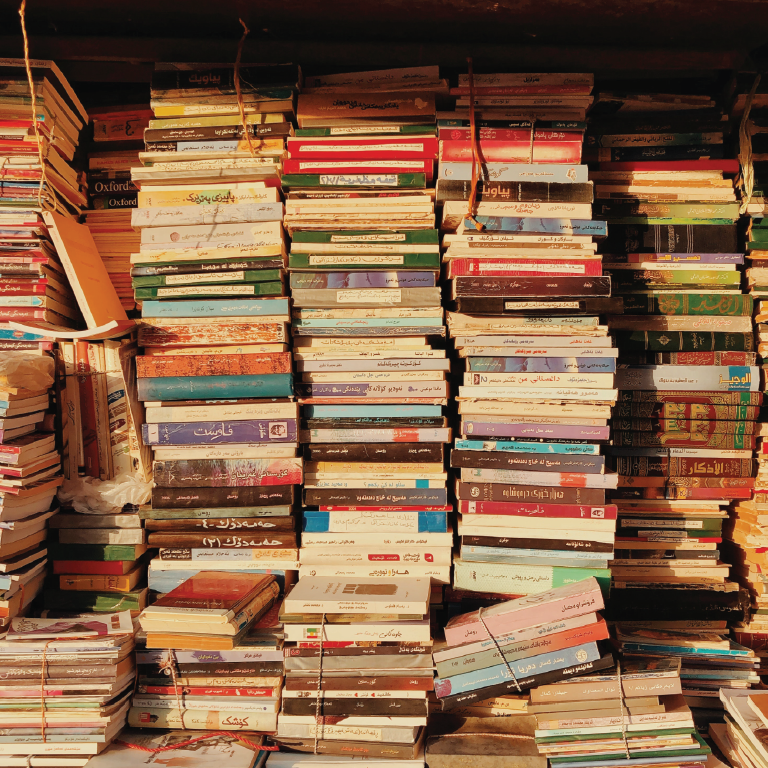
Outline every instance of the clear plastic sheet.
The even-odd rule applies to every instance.
[[[76,479],[67,480],[57,493],[60,501],[71,506],[79,513],[96,515],[105,514],[118,514],[126,504],[138,506],[147,503],[151,496],[152,481],[146,482],[133,474],[121,474],[111,481],[104,481],[90,477],[80,477]]]

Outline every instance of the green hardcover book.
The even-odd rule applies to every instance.
[[[81,612],[112,612],[126,610],[142,611],[146,606],[148,589],[145,587],[125,593],[118,593],[54,590],[45,590],[43,596],[44,606],[47,610]]]
[[[282,177],[282,189],[287,190],[306,187],[331,187],[358,188],[426,188],[426,174],[422,173],[351,174],[287,174]]]
[[[419,125],[398,125],[394,124],[382,130],[377,130],[367,134],[364,126],[358,126],[350,130],[343,127],[307,128],[295,130],[295,137],[348,137],[352,138],[370,135],[380,136],[395,135],[405,135],[436,136],[436,131],[433,126]]]
[[[440,269],[440,255],[436,253],[394,254],[361,254],[352,256],[348,254],[326,254],[292,253],[289,257],[289,268],[296,269],[355,269],[388,268],[392,267]]]
[[[125,545],[109,544],[105,545],[97,544],[61,544],[57,542],[47,542],[49,559],[54,560],[79,561],[132,561],[138,559],[147,549],[147,544]]]
[[[292,239],[294,243],[331,243],[338,242],[351,243],[356,241],[369,243],[382,242],[389,242],[401,244],[439,244],[439,231],[435,229],[426,229],[424,230],[411,230],[393,231],[371,230],[323,231],[299,231],[295,232]]]
[[[235,518],[277,517],[290,515],[292,507],[288,506],[276,506],[272,507],[236,507],[214,508],[182,508],[154,509],[150,507],[141,507],[138,514],[141,519],[167,520],[182,519]]]
[[[166,286],[173,285],[198,286],[202,281],[206,284],[244,284],[272,282],[281,280],[281,269],[265,269],[211,273],[207,272],[182,275],[176,274],[172,276],[161,275],[133,277],[132,282],[132,287],[137,288]],[[204,280],[195,279],[204,275]],[[218,290],[212,288],[218,296]]]
[[[640,217],[654,217],[662,219],[673,218],[692,218],[697,220],[718,218],[727,219],[729,223],[739,218],[739,202],[717,204],[717,203],[655,203],[620,201],[598,201],[593,210],[595,218],[606,218],[612,220],[617,217],[631,216]]]
[[[634,225],[639,225],[643,224],[652,225],[732,225],[736,219],[730,218],[720,218],[704,217],[700,218],[690,217],[660,217],[644,215],[609,217],[604,216],[596,217],[600,220],[608,220],[611,224]]]
[[[755,351],[755,341],[753,333],[745,333],[682,331],[626,331],[616,333],[617,344],[619,348],[627,352],[652,351],[668,352],[689,351]]]
[[[256,284],[244,285],[217,284],[209,286],[176,286],[136,288],[134,292],[136,299],[165,299],[202,297],[231,298],[263,296],[283,296],[283,281],[271,281]]]
[[[625,294],[624,299],[624,310],[626,314],[722,316],[752,316],[754,301],[752,296],[748,295],[721,293],[715,294],[704,293],[698,294],[660,292],[656,294]]]

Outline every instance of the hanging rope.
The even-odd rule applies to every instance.
[[[473,59],[468,57],[469,110],[470,133],[472,166],[471,171],[471,185],[468,206],[467,217],[474,225],[478,231],[482,231],[483,225],[478,222],[475,216],[477,191],[477,187],[479,179],[480,165],[480,155],[475,117],[475,100],[473,66]]]
[[[233,75],[240,117],[245,139],[246,139],[251,156],[255,159],[256,155],[252,142],[246,119],[240,79],[240,66],[242,53],[245,41],[250,32],[249,29],[241,17],[239,21],[243,28],[243,33],[239,42],[237,52]]]

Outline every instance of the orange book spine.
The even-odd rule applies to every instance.
[[[291,372],[291,353],[285,352],[272,354],[217,355],[159,356],[142,356],[136,358],[138,378],[190,376],[278,374]]]

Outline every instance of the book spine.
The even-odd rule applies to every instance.
[[[479,259],[455,258],[448,262],[446,278],[469,276],[502,277],[553,276],[602,276],[602,266],[600,261],[596,259],[589,261],[566,260],[548,261],[544,258],[528,263],[519,261],[515,263],[503,262],[488,262]]]
[[[256,532],[239,532],[235,535],[226,536],[218,535],[214,532],[204,534],[176,532],[172,533],[153,532],[148,535],[148,546],[160,548],[211,549],[245,548],[289,549],[297,547],[295,534],[272,532],[267,534]]]
[[[624,296],[624,309],[627,314],[672,315],[703,315],[726,316],[752,316],[754,302],[752,296],[746,295],[668,293],[662,296],[628,295]]]
[[[543,182],[563,184],[585,184],[589,182],[587,167],[583,165],[565,164],[535,164],[536,168],[530,169],[518,163],[484,163],[481,174],[481,178],[484,184],[491,180],[498,182]],[[444,162],[439,163],[437,178],[441,181],[446,180],[454,180],[470,182],[472,178],[472,162]]]
[[[80,395],[80,412],[82,423],[82,438],[85,474],[99,479],[101,473],[99,457],[98,438],[98,432],[95,407],[95,378],[89,359],[87,342],[75,341],[76,371],[81,374],[78,378],[78,387]]]
[[[670,352],[721,351],[756,351],[755,341],[753,333],[706,332],[690,331],[620,331],[615,334],[616,342],[619,348],[627,352],[640,351]]]
[[[636,431],[661,433],[670,432],[691,432],[700,435],[711,435],[719,433],[730,434],[754,434],[756,425],[754,421],[731,421],[696,419],[692,420],[681,418],[664,419],[650,418],[621,419],[614,417],[612,424],[614,430],[623,431]]]
[[[645,389],[650,390],[677,390],[730,391],[759,391],[760,369],[752,366],[702,366],[694,368],[689,366],[681,367],[681,371],[665,366],[653,366],[642,368],[620,368],[616,374],[616,387],[621,390]]]
[[[615,460],[617,473],[625,476],[642,477],[664,477],[675,476],[706,477],[713,474],[717,478],[747,478],[753,476],[755,468],[755,462],[751,459],[717,459],[672,457],[668,458],[646,457],[617,457]]]
[[[616,363],[615,358],[583,357],[560,357],[556,356],[548,357],[539,356],[533,357],[473,357],[467,358],[469,371],[497,373],[502,372],[573,372],[614,373],[616,369]],[[563,355],[568,353],[563,349]]]
[[[282,421],[262,420],[209,422],[142,424],[142,435],[144,442],[149,445],[199,445],[261,443],[297,442],[297,419],[287,419]]]
[[[185,300],[173,302],[148,301],[143,304],[143,316],[154,318],[229,317],[251,317],[285,315],[289,316],[289,300],[285,298],[277,298],[258,301],[248,301],[232,299],[214,300],[205,301]]]
[[[597,506],[558,504],[545,504],[533,503],[523,504],[501,503],[500,502],[459,500],[458,511],[463,514],[502,515],[529,517],[536,517],[548,519],[559,518],[594,519],[600,519],[615,520],[617,515],[616,505]]]
[[[458,497],[463,500],[501,502],[539,502],[549,504],[562,504],[592,506],[603,506],[606,502],[606,495],[605,490],[574,487],[570,488],[553,486],[546,486],[539,483],[535,485],[516,485],[496,483],[483,483],[459,481],[458,486]]]
[[[300,484],[302,480],[302,459],[244,459],[242,460],[221,460],[155,461],[153,466],[155,485],[165,488],[230,487],[278,486],[288,484]]]
[[[227,731],[238,731],[246,729],[251,731],[274,732],[277,728],[277,715],[273,713],[251,713],[247,712],[206,709],[185,709],[183,714],[173,709],[167,709],[131,707],[128,711],[128,723],[131,727],[144,728],[180,728],[209,730],[211,728]]]
[[[243,563],[243,562],[263,564],[259,571],[266,573],[273,573],[269,566],[274,562],[282,562],[289,561],[294,564],[298,556],[298,550],[294,548],[288,549],[277,549],[269,548],[261,549],[237,547],[233,548],[216,548],[215,553],[215,558],[217,562],[221,561]],[[166,548],[160,547],[159,552],[159,560],[164,561],[203,561],[210,562],[212,555],[212,549],[205,547],[180,547]]]
[[[290,283],[291,289],[343,289],[359,287],[364,288],[379,288],[436,287],[436,276],[434,272],[405,271],[371,272],[354,270],[349,271],[310,273],[299,272],[290,274]]]
[[[480,181],[477,188],[477,200],[528,202],[558,202],[593,203],[593,183],[571,184],[561,184],[545,182],[510,182]],[[468,201],[471,193],[471,181],[440,179],[437,185],[436,203],[452,201]],[[468,128],[465,136],[470,137]]]
[[[431,505],[447,505],[447,489],[405,489],[399,490],[379,489],[375,490],[357,489],[318,489],[306,488],[304,492],[304,501],[306,506],[346,505],[369,506],[403,504],[410,506]]]
[[[252,278],[249,276],[254,273],[268,273],[279,270],[283,267],[283,259],[265,257],[260,259],[209,261],[186,263],[182,262],[178,263],[159,264],[148,266],[133,266],[130,273],[133,278],[148,277],[156,277],[164,280],[159,285],[174,284],[168,278],[176,278],[176,282],[186,279],[183,275],[191,275],[188,279],[192,281],[201,273],[208,275],[213,275],[217,282],[222,281],[229,276],[228,273],[243,273],[243,279],[261,280],[262,274]]]
[[[505,424],[501,423],[476,421],[465,418],[462,423],[462,430],[467,436],[477,435],[502,437],[541,438],[576,440],[608,440],[610,436],[610,427],[593,427],[521,424]]]
[[[449,386],[447,381],[428,382],[380,382],[334,383],[330,384],[297,382],[294,386],[298,397],[368,397],[372,398],[425,397],[443,398],[448,396]]]
[[[159,401],[221,398],[225,392],[227,398],[254,398],[289,397],[293,396],[292,373],[273,374],[238,376],[172,376],[153,378],[138,378],[138,400],[145,401]]]
[[[602,245],[606,252],[617,252],[688,253],[738,253],[738,237],[736,225],[647,225],[613,225]]]
[[[604,472],[605,457],[601,456],[544,455],[488,452],[476,451],[463,451],[454,449],[451,453],[450,462],[451,467],[461,467],[543,471],[598,473]]]
[[[188,509],[216,507],[221,508],[229,508],[259,506],[267,507],[294,504],[294,486],[284,484],[259,487],[239,487],[163,488],[155,486],[152,490],[152,507],[159,509],[183,508]]]
[[[426,699],[364,699],[348,700],[323,698],[320,703],[320,711],[322,715],[344,717],[358,716],[415,717],[426,717],[428,713],[428,705]],[[300,699],[286,698],[282,704],[282,712],[287,715],[315,716],[317,707],[316,702],[305,698]]]
[[[366,532],[375,521],[378,516],[367,517],[361,517],[359,512],[324,512],[304,511],[303,516],[303,532],[341,532],[361,530]],[[399,512],[391,524],[393,530],[411,532],[447,532],[447,515],[443,512],[432,512],[420,511],[408,516],[412,519],[402,523],[402,516]],[[385,532],[389,529],[388,519],[382,519],[381,530]]]
[[[86,561],[93,560],[102,562],[115,561],[135,561],[146,549],[146,545],[99,545],[77,544],[60,544],[56,542],[48,542],[49,555],[52,560],[77,560]]]
[[[539,277],[503,278],[479,277],[457,277],[454,281],[454,296],[490,296],[513,297],[548,296],[578,297],[589,296],[610,296],[611,288],[611,281],[609,277]]]
[[[107,399],[108,409],[111,457],[114,477],[133,472],[133,463],[130,453],[130,440],[129,436],[130,426],[129,406],[126,388],[118,351],[119,342],[104,341],[103,346],[105,359]]]
[[[485,162],[532,163],[572,164],[581,162],[582,150],[581,137],[571,142],[538,140],[531,144],[530,138],[521,140],[484,140],[480,138],[480,150]],[[439,157],[442,162],[472,162],[472,144],[470,140],[443,139],[440,143],[440,153]]]
[[[610,162],[659,161],[677,161],[707,159],[721,159],[723,155],[723,146],[709,144],[693,144],[686,146],[650,146],[628,147],[606,147],[586,148],[584,152],[584,162]]]
[[[145,347],[234,344],[250,344],[257,340],[260,343],[285,343],[287,338],[283,324],[235,323],[224,326],[213,324],[208,326],[170,323],[162,327],[139,325],[138,343]]]
[[[281,179],[284,190],[289,191],[293,188],[318,187],[346,187],[353,188],[357,187],[372,188],[412,188],[421,189],[426,187],[427,178],[425,173],[365,173],[349,172],[345,173],[331,172],[329,173],[286,173]]]

